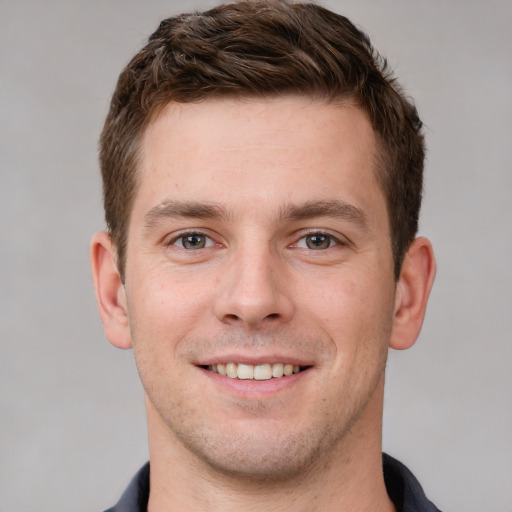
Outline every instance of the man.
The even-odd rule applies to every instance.
[[[120,76],[99,145],[108,232],[95,235],[90,255],[100,312],[108,340],[118,348],[132,348],[146,396],[150,461],[139,473],[113,511],[324,511],[436,511],[409,470],[380,451],[384,376],[388,348],[406,349],[416,342],[436,268],[430,241],[415,237],[421,198],[424,149],[420,120],[364,34],[344,18],[315,5],[269,2],[240,2],[165,20]]]

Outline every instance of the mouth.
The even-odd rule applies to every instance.
[[[210,365],[200,366],[204,369],[232,379],[262,381],[267,381],[273,379],[278,379],[299,373],[309,368],[309,366],[301,366],[288,363],[275,363],[273,364],[267,363],[255,365],[239,363],[229,362]]]

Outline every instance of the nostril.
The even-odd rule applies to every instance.
[[[269,319],[278,318],[279,316],[279,314],[277,313],[273,313],[268,315],[265,317]]]

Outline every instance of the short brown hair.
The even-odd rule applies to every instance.
[[[137,184],[137,166],[141,139],[146,128],[168,102],[190,103],[214,97],[237,96],[275,96],[288,93],[308,95],[329,101],[352,100],[368,115],[376,134],[380,149],[378,177],[387,201],[391,232],[395,274],[398,279],[403,258],[417,231],[422,192],[424,149],[421,123],[413,103],[406,98],[392,76],[385,61],[373,48],[367,35],[357,28],[345,17],[311,3],[293,3],[287,0],[265,0],[261,1],[245,1],[222,5],[207,11],[184,14],[165,19],[150,37],[146,46],[133,58],[120,75],[100,139],[100,161],[103,179],[105,216],[108,230],[116,249],[119,270],[123,279],[128,225]]]

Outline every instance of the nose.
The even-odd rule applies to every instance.
[[[268,248],[257,250],[248,247],[235,253],[226,266],[226,271],[219,284],[218,292],[214,306],[216,317],[223,323],[242,326],[249,329],[260,329],[268,324],[285,323],[289,322],[293,315],[295,308],[292,298],[290,280],[286,278],[285,263]]]

